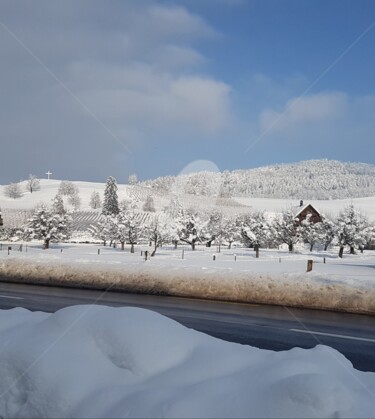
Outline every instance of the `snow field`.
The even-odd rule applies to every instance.
[[[33,312],[20,308],[0,311],[0,416],[8,418],[30,417],[51,418],[56,417],[181,418],[259,418],[291,417],[300,418],[350,418],[374,417],[375,374],[356,371],[345,357],[335,350],[321,345],[309,350],[297,348],[282,352],[269,351],[223,341],[185,327],[157,313],[137,308],[111,308],[103,306],[75,306],[63,309],[53,314]]]
[[[200,246],[194,253],[187,247],[174,250],[170,247],[159,249],[155,257],[145,261],[141,254],[141,250],[149,250],[148,246],[136,247],[136,254],[131,254],[128,247],[123,251],[106,247],[66,244],[43,250],[35,245],[25,247],[23,252],[12,251],[8,257],[5,245],[0,253],[0,277],[9,278],[16,281],[78,287],[107,288],[139,293],[159,294],[240,302],[258,303],[337,310],[359,313],[375,313],[375,252],[367,251],[362,255],[345,255],[343,260],[338,258],[336,249],[331,252],[314,252],[302,251],[290,254],[286,251],[262,250],[257,260],[253,250],[240,248],[230,250],[223,248],[220,254],[216,248],[208,249]],[[307,259],[314,260],[313,272],[306,273]]]

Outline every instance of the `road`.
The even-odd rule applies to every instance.
[[[134,306],[152,310],[169,317],[188,327],[225,340],[272,350],[287,350],[294,347],[310,348],[320,344],[331,346],[345,355],[358,370],[375,372],[375,316],[371,316],[274,306],[230,303],[172,297],[128,294],[119,292],[103,292],[95,290],[75,289],[6,283],[3,278],[0,282],[0,309],[9,309],[15,307],[23,307],[33,311],[54,312],[63,307],[80,304],[102,304],[110,306]],[[340,362],[333,358],[331,362]]]

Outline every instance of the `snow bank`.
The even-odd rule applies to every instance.
[[[345,357],[335,350],[321,345],[309,350],[296,348],[286,352],[274,352],[222,341],[187,328],[154,312],[136,308],[112,308],[101,306],[74,306],[49,314],[38,312],[33,313],[21,308],[0,311],[0,417],[8,418],[55,417],[174,417],[194,418],[235,417],[374,417],[375,374],[356,371]]]
[[[128,252],[102,249],[100,258],[97,254],[97,248],[93,246],[77,246],[64,249],[64,253],[60,253],[59,249],[44,251],[30,248],[28,253],[13,252],[13,256],[7,256],[6,252],[0,252],[0,277],[22,282],[102,289],[122,290],[129,292],[211,299],[227,301],[270,304],[336,310],[358,313],[375,313],[374,256],[349,258],[344,262],[340,261],[314,265],[314,272],[306,273],[306,255],[283,256],[283,263],[278,262],[279,253],[270,253],[269,259],[266,252],[262,252],[263,260],[254,260],[253,252],[242,250],[243,255],[238,254],[237,262],[233,262],[233,254],[219,254],[215,262],[207,251],[185,252],[185,259],[181,260],[180,252],[165,251],[146,263],[139,253],[132,255]]]

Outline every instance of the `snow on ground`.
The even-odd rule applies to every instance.
[[[375,389],[375,374],[356,371],[345,357],[334,349],[321,345],[309,350],[297,348],[282,352],[274,352],[222,341],[185,327],[157,313],[137,308],[111,308],[103,306],[76,306],[63,309],[53,314],[38,312],[33,313],[21,308],[0,311],[0,418],[103,417],[225,418],[240,417],[352,418],[374,417]]]
[[[367,251],[363,254],[351,255],[345,254],[343,259],[337,258],[337,249],[328,252],[316,251],[311,253],[302,249],[294,254],[283,250],[261,250],[259,260],[252,249],[239,248],[230,250],[223,248],[219,254],[217,247],[210,249],[199,247],[194,253],[186,246],[182,246],[175,250],[170,247],[159,249],[155,257],[145,261],[140,253],[149,247],[137,247],[135,253],[131,254],[128,247],[124,250],[92,245],[73,244],[55,245],[49,250],[42,250],[41,245],[36,243],[23,248],[23,252],[17,251],[19,244],[12,244],[13,249],[8,257],[6,244],[0,252],[0,276],[13,278],[25,282],[30,282],[104,288],[109,286],[113,289],[155,294],[166,294],[178,296],[215,299],[231,301],[260,303],[340,310],[354,312],[375,313],[375,251]],[[313,272],[306,273],[307,259],[314,260]]]

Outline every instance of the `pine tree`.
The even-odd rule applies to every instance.
[[[45,249],[49,248],[50,241],[60,241],[68,239],[70,235],[69,223],[71,222],[71,217],[65,214],[61,215],[48,210],[46,207],[42,206],[34,212],[33,216],[29,220],[25,232],[25,239],[43,240]]]
[[[104,201],[103,205],[102,212],[105,215],[117,215],[119,212],[118,198],[117,191],[117,185],[116,180],[114,177],[110,176],[111,177],[108,177],[105,189],[104,196]]]

